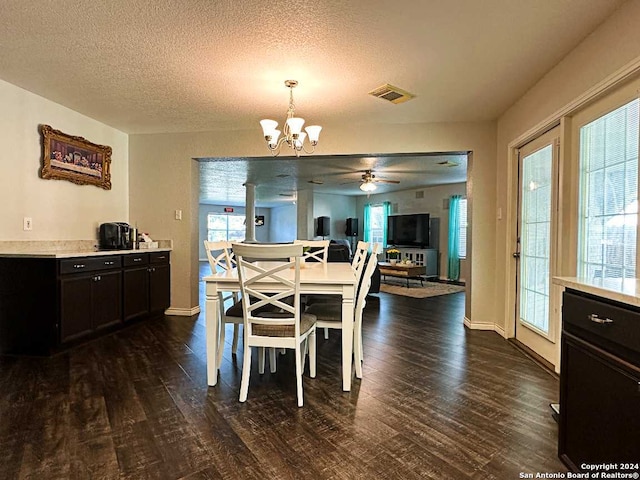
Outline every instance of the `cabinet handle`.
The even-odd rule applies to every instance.
[[[74,263],[73,268],[78,269],[83,268],[86,266],[83,264],[75,264]]]
[[[97,282],[101,280],[101,276],[97,276],[93,277],[94,282]]]
[[[590,314],[588,317],[590,321],[601,324],[608,324],[613,323],[613,320],[609,318],[602,318],[600,317],[596,314]]]
[[[159,256],[155,258],[159,259],[164,259],[167,257],[165,256]]]
[[[142,261],[142,258],[134,258],[133,260],[134,262],[138,262]]]
[[[106,261],[105,260],[104,265],[114,265],[114,262],[112,261]]]

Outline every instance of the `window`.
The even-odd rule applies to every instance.
[[[467,234],[467,198],[462,198],[459,202],[459,247],[458,245],[459,258],[464,259],[466,258]]]
[[[638,202],[638,165],[639,103],[637,99],[579,128],[580,130],[580,211],[578,265],[578,274],[590,278],[634,278],[636,273],[636,242]]]
[[[369,242],[372,244],[379,243],[383,246],[384,231],[385,227],[384,222],[384,207],[381,203],[380,205],[372,205],[370,212],[370,223]]]
[[[207,235],[208,241],[243,241],[245,237],[245,215],[235,215],[210,213],[207,217]]]

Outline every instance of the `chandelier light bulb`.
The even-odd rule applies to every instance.
[[[322,129],[322,127],[317,125],[306,126],[305,131],[307,132],[308,138],[312,145],[316,145],[318,141],[320,132]]]
[[[305,120],[302,118],[293,117],[295,118],[291,118],[287,119],[286,123],[289,127],[290,131],[290,133],[294,135],[299,134],[301,133]]]
[[[281,134],[281,130],[274,130],[272,133],[271,138],[268,142],[270,148],[276,148],[278,143],[278,140]]]
[[[260,121],[263,131],[263,133],[265,137],[269,136],[273,136],[274,132],[278,126],[278,122],[268,119],[264,119]]]

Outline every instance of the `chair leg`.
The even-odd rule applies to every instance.
[[[259,374],[264,374],[265,360],[265,347],[259,347],[258,350],[258,356]]]
[[[245,345],[244,352],[242,372],[239,401],[241,402],[245,402],[247,398],[248,394],[248,386],[250,374],[251,366],[251,348]]]
[[[326,326],[324,329],[324,339],[327,340],[329,339],[329,330]]]
[[[302,358],[303,352],[301,348],[300,344],[297,344],[295,349],[296,363],[296,375],[297,393],[298,407],[303,407],[303,399],[302,376]]]
[[[358,338],[359,336],[359,332],[354,332],[354,352],[355,370],[355,374],[357,378],[361,379],[363,375],[362,368],[362,345]]]
[[[277,368],[276,361],[276,349],[272,347],[269,350],[270,373],[276,373],[276,366]]]
[[[302,372],[304,372],[306,361],[307,352],[309,351],[309,337],[307,337],[304,341],[304,347],[302,351]]]
[[[310,371],[310,377],[315,379],[316,375],[316,330],[314,329],[310,334],[308,338],[309,351]]]
[[[236,323],[235,325],[234,323],[234,328],[232,346],[232,354],[237,354],[237,350],[239,333],[239,329],[240,325]]]
[[[220,368],[221,363],[224,349],[225,345],[225,338],[226,324],[223,320],[220,325],[219,341],[218,348],[218,358],[217,360],[218,368]]]

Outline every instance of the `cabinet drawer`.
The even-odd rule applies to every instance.
[[[640,355],[640,312],[567,291],[563,295],[563,329],[604,349],[622,356],[628,356],[619,351],[617,347],[623,347],[634,357]]]
[[[125,267],[145,265],[149,265],[149,254],[145,253],[141,253],[139,254],[132,254],[124,255],[123,261]]]
[[[155,252],[149,254],[151,264],[168,264],[170,256],[169,257],[169,252]]]
[[[93,257],[79,257],[61,260],[60,261],[60,274],[67,274],[111,269],[120,268],[122,265],[122,257],[118,255],[111,255],[113,256]]]

